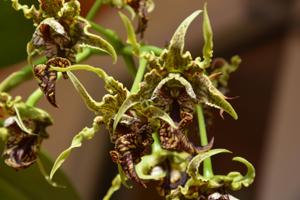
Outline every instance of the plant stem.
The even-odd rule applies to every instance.
[[[159,56],[162,52],[164,50],[160,48],[155,46],[149,45],[144,45],[141,47],[141,51],[144,52],[150,52],[152,51],[155,55]]]
[[[32,106],[32,107],[36,105],[39,100],[40,100],[43,95],[43,92],[39,89],[41,88],[38,88],[27,98],[26,103],[27,105]]]
[[[116,32],[110,29],[104,27],[98,24],[91,21],[90,22],[90,23],[93,29],[104,36],[109,43],[113,45],[113,46],[117,52],[118,53],[120,53],[121,49],[124,48],[125,45],[123,43],[121,39]]]
[[[102,26],[92,22],[90,22],[92,26],[93,29],[103,35],[113,46],[117,53],[117,54],[121,55],[124,61],[127,68],[127,70],[132,77],[135,77],[135,75],[137,72],[135,65],[135,63],[132,55],[132,51],[128,51],[124,52],[123,50],[128,46],[124,44],[121,39],[115,32],[110,29],[107,29],[103,27]]]
[[[138,71],[136,74],[135,79],[132,86],[131,91],[131,93],[135,93],[137,92],[139,88],[139,84],[142,80],[146,69],[147,63],[147,62],[144,58],[140,58],[139,62],[139,66]]]
[[[35,106],[38,102],[43,96],[43,92],[39,89],[41,88],[37,88],[28,98],[26,102],[26,104],[31,106]],[[92,53],[93,52],[89,49],[84,49],[84,51],[77,55],[76,59],[78,63],[88,58]],[[62,76],[58,76],[58,80],[60,77]]]
[[[135,65],[135,63],[133,57],[130,55],[122,55],[122,57],[124,61],[127,68],[128,73],[134,78],[137,72]]]
[[[7,92],[25,81],[31,79],[33,74],[32,73],[32,66],[30,65],[28,65],[19,71],[13,73],[0,83],[0,92]],[[98,10],[101,6],[102,4],[102,0],[96,0],[92,7],[89,11],[86,17],[87,20],[92,20],[96,14]],[[44,63],[46,60],[46,58],[44,57],[39,59],[33,64],[37,64]],[[37,91],[36,96],[38,93]]]
[[[33,75],[32,71],[32,67],[31,65],[27,65],[24,67],[19,71],[13,73],[5,79],[0,83],[0,92],[7,92],[16,87],[25,81],[29,80],[31,79]],[[34,64],[38,64],[42,63],[46,61],[46,58],[44,57],[35,61]]]
[[[95,0],[94,4],[93,5],[89,11],[86,17],[87,20],[93,20],[93,19],[97,13],[97,12],[101,6],[102,4],[102,0]]]
[[[206,130],[205,121],[202,107],[201,105],[197,105],[196,108],[198,120],[199,131],[201,144],[203,146],[207,145],[208,143],[207,135]],[[207,178],[210,177],[211,177],[215,174],[213,174],[212,163],[210,158],[208,158],[204,160],[203,167],[203,176]]]
[[[122,54],[120,55],[127,54],[132,54],[132,46],[123,44],[122,40],[121,39],[117,34],[117,33],[110,29],[105,28],[100,25],[90,21],[90,25],[91,24],[93,29],[104,36],[114,47],[118,54]],[[146,51],[149,52],[151,51],[155,53],[155,55],[160,55],[162,51],[162,49],[158,47],[150,45],[142,45],[141,47],[141,51],[144,52]]]

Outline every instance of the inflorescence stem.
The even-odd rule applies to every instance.
[[[200,137],[201,145],[204,146],[208,144],[208,140],[207,135],[205,121],[202,107],[199,103],[196,107],[196,109],[198,120],[198,124]],[[210,158],[208,158],[204,160],[203,167],[203,176],[206,177],[211,177],[215,174],[213,174],[212,163]]]
[[[33,75],[32,71],[32,67],[29,63],[29,65],[27,65],[20,70],[16,72],[13,73],[5,79],[0,83],[0,92],[8,92],[12,89],[24,82],[31,79]],[[34,64],[38,64],[42,63],[46,61],[46,59],[47,58],[43,57],[34,62]]]
[[[102,0],[95,0],[95,1],[91,8],[86,16],[86,19],[89,20],[93,20],[93,19],[97,13],[97,12],[100,8],[102,4]]]

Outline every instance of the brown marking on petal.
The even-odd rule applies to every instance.
[[[203,147],[201,147],[194,145],[182,131],[181,129],[176,129],[172,128],[168,123],[162,122],[162,125],[159,131],[160,140],[162,148],[173,151],[177,151],[179,152],[184,151],[190,154],[194,155],[208,150],[212,148],[213,143],[213,139],[211,140],[209,144]]]
[[[129,153],[124,154],[121,159],[120,162],[122,168],[127,177],[128,177],[132,180],[139,184],[145,188],[147,188],[147,187],[143,181],[139,178],[135,170],[134,162],[132,154],[128,152]]]
[[[9,125],[5,127],[9,130],[9,134],[8,139],[5,145],[5,150],[4,148],[3,156],[7,165],[15,169],[21,169],[26,168],[33,164],[36,160],[40,145],[42,141],[42,139],[37,135],[30,135],[26,133],[21,130],[15,120],[13,122],[9,124]],[[26,121],[25,123],[30,126],[33,126],[32,122]]]
[[[41,9],[48,15],[51,17],[56,17],[58,13],[63,6],[63,2],[65,1],[61,0],[40,0]]]
[[[149,153],[151,149],[151,145],[153,142],[152,134],[153,130],[149,125],[141,120],[134,120],[131,125],[127,126],[120,124],[117,128],[115,134],[116,138],[112,140],[115,144],[114,150],[110,152],[113,162],[120,164],[125,174],[129,179],[134,181],[144,187],[146,187],[145,183],[141,180],[139,178],[135,170],[135,164],[140,163],[141,157]]]
[[[71,63],[68,59],[60,57],[56,57],[51,59],[47,62],[47,65],[57,67],[65,68],[71,65]],[[63,74],[64,79],[68,79],[67,73],[65,72],[61,73]]]
[[[34,66],[33,70],[35,75],[39,82],[38,84],[45,95],[47,99],[53,106],[57,107],[55,95],[55,88],[57,77],[57,72],[50,69],[51,66],[60,67],[64,68],[71,65],[70,61],[64,58],[58,57],[56,57],[51,59],[45,64],[41,64]],[[63,73],[64,78],[68,78],[67,74]]]
[[[53,106],[57,107],[55,97],[55,82],[57,78],[57,72],[55,71],[51,71],[49,65],[41,64],[34,66],[34,68],[33,70],[35,75],[39,82],[38,84],[41,89],[45,95],[47,99]]]
[[[147,28],[148,23],[148,19],[147,14],[148,14],[147,9],[147,4],[145,0],[127,0],[124,2],[131,7],[134,10],[138,17],[138,26],[136,32],[136,33],[140,34],[141,39],[142,38],[144,37],[144,33]]]

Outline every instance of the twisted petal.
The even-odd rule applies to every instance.
[[[77,43],[81,46],[85,46],[103,51],[111,55],[114,61],[115,63],[117,59],[117,55],[115,50],[113,46],[105,40],[99,36],[91,33],[88,30],[91,26],[89,22],[86,20],[80,17],[78,17],[78,26],[79,26],[83,29],[83,33],[82,35]]]
[[[85,140],[89,140],[93,138],[95,134],[99,129],[97,121],[97,118],[95,118],[94,122],[93,127],[90,128],[86,127],[76,135],[74,137],[72,140],[70,147],[64,151],[59,155],[55,161],[50,173],[50,177],[49,175],[50,180],[52,180],[54,175],[64,162],[69,156],[74,148],[78,148],[81,147],[83,141]]]
[[[39,13],[39,12],[34,6],[33,4],[30,8],[26,5],[23,5],[19,3],[19,0],[11,0],[12,4],[12,7],[16,10],[21,10],[24,14],[24,16],[28,19],[34,18],[32,19],[37,20]]]

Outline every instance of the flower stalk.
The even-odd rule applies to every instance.
[[[5,79],[0,83],[0,92],[8,92],[12,89],[16,87],[26,81],[31,79],[33,75],[32,72],[32,67],[29,63],[29,65],[27,65],[20,70],[18,71],[13,73]],[[34,64],[38,64],[42,63],[46,61],[46,59],[47,58],[43,57],[38,59],[34,62]]]
[[[200,139],[201,145],[204,146],[208,144],[208,139],[206,129],[205,120],[202,106],[199,103],[196,107],[197,116],[198,120],[198,124]],[[203,163],[203,175],[206,179],[207,178],[214,176],[211,159],[209,156],[209,158],[205,159]]]
[[[93,20],[98,11],[102,5],[102,0],[95,0],[95,1],[91,8],[86,16],[86,19],[90,21],[91,20]]]

